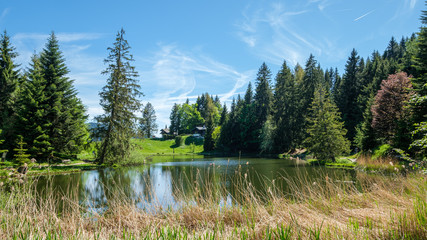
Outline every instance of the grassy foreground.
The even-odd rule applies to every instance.
[[[363,173],[357,175],[357,184],[339,181],[327,176],[323,179],[312,180],[302,177],[295,179],[287,179],[292,194],[285,195],[278,191],[273,182],[265,183],[268,194],[260,196],[244,175],[233,185],[242,191],[233,200],[233,206],[217,204],[229,194],[216,183],[195,183],[194,191],[191,196],[178,195],[174,197],[182,202],[182,207],[178,209],[162,209],[158,207],[150,213],[137,208],[135,202],[123,198],[119,191],[114,199],[108,203],[108,210],[101,215],[82,208],[76,196],[57,196],[48,192],[46,199],[39,196],[31,185],[20,186],[15,185],[11,191],[6,191],[6,186],[0,186],[0,239],[427,239],[427,180],[425,175],[412,175],[405,177],[396,175],[392,177],[367,175]]]

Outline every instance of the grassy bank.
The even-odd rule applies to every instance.
[[[336,181],[331,176],[313,181],[303,177],[291,179],[287,179],[289,187],[293,189],[292,194],[284,195],[275,187],[274,182],[265,183],[269,193],[261,196],[243,176],[234,183],[235,187],[242,190],[233,200],[233,205],[218,204],[229,194],[215,182],[195,183],[194,192],[189,196],[177,194],[175,198],[180,200],[182,207],[178,209],[164,209],[157,207],[149,213],[138,208],[135,202],[122,198],[120,192],[113,195],[117,196],[108,203],[108,210],[101,215],[87,210],[79,205],[77,194],[64,196],[49,194],[47,198],[42,198],[33,190],[33,186],[15,186],[11,192],[0,189],[0,239],[20,238],[25,239],[202,239],[422,239],[427,239],[427,183],[425,175],[417,175],[393,177],[367,175],[362,173],[357,176],[357,183]]]

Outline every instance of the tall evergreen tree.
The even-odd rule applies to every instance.
[[[156,123],[156,117],[154,108],[150,102],[148,102],[145,106],[142,112],[142,118],[140,118],[140,130],[142,134],[143,137],[149,138],[156,132],[157,132],[158,125]]]
[[[222,110],[220,119],[219,126],[223,126],[228,120],[228,112],[226,104],[224,103]]]
[[[50,126],[50,123],[46,121],[46,109],[48,109],[47,102],[47,98],[45,94],[45,80],[43,75],[40,61],[38,55],[34,55],[31,63],[26,75],[26,80],[23,85],[22,93],[19,100],[20,109],[18,112],[18,117],[16,125],[17,127],[17,133],[22,136],[24,142],[28,143],[29,154],[40,161],[45,161],[48,157],[52,155],[53,148],[52,145],[51,140],[47,134]]]
[[[415,65],[417,73],[417,76],[411,79],[413,87],[414,95],[411,101],[411,108],[413,112],[413,123],[426,122],[427,116],[427,11],[423,10],[421,18],[422,26],[418,35],[418,39],[417,44],[418,50],[416,54],[415,61]],[[427,1],[426,4],[427,7]]]
[[[306,63],[304,71],[304,75],[302,83],[298,85],[298,90],[301,96],[300,103],[300,109],[297,114],[298,114],[298,118],[302,125],[303,125],[302,129],[307,128],[307,124],[310,124],[307,122],[308,116],[308,110],[313,100],[315,91],[318,88],[323,87],[324,79],[324,75],[322,70],[311,53]],[[299,146],[302,142],[307,136],[307,132],[301,131],[299,136],[296,140]]]
[[[271,85],[271,73],[269,69],[265,63],[263,63],[260,68],[257,74],[257,77],[255,82],[256,86],[254,98],[254,126],[253,135],[258,137],[254,145],[255,151],[258,150],[260,141],[259,137],[264,124],[271,112],[272,103],[273,95]]]
[[[135,60],[129,51],[130,47],[127,41],[124,38],[125,32],[122,28],[117,34],[113,47],[108,47],[109,55],[104,61],[108,66],[102,73],[108,75],[107,84],[100,93],[101,100],[100,104],[103,108],[105,113],[96,119],[102,124],[104,129],[102,137],[102,143],[99,150],[98,159],[98,163],[104,163],[111,164],[125,160],[129,156],[131,148],[130,140],[134,133],[135,118],[136,120],[135,112],[139,110],[141,105],[138,97],[142,95],[140,91],[140,86],[137,79],[139,76],[131,62]]]
[[[175,103],[172,108],[170,116],[170,123],[171,121],[170,128],[170,132],[173,134],[179,134],[179,130],[181,125],[180,106],[179,105]]]
[[[340,154],[349,152],[349,142],[345,137],[346,132],[340,119],[337,107],[335,105],[330,99],[327,92],[323,87],[315,91],[314,98],[310,108],[308,122],[310,123],[307,128],[308,136],[305,141],[308,150],[313,153],[318,160],[325,161],[330,160],[335,161],[335,157]]]
[[[15,47],[11,46],[10,37],[8,36],[6,31],[0,36],[0,129],[3,129],[3,135],[6,142],[6,147],[11,150],[15,141],[15,129],[14,124],[16,117],[16,107],[17,93],[19,81],[19,74],[18,65],[15,64],[14,60],[18,55],[15,51]]]
[[[275,131],[273,135],[274,139],[274,145],[277,151],[281,152],[289,150],[296,147],[299,133],[302,132],[302,121],[298,118],[300,110],[298,89],[295,80],[295,78],[285,60],[281,68],[276,77],[276,81],[273,102],[274,103],[273,118],[275,125]],[[268,129],[274,128],[274,126],[270,126]]]
[[[206,93],[206,120],[206,131],[204,139],[204,151],[210,151],[214,150],[215,144],[215,142],[212,135],[216,126],[215,125],[214,118],[215,112],[214,114],[215,108],[215,107],[211,97]]]
[[[338,92],[339,92],[337,97],[336,102],[341,113],[345,126],[347,130],[347,137],[352,141],[355,135],[355,129],[357,125],[362,119],[362,112],[358,111],[357,104],[357,98],[360,92],[359,82],[358,79],[360,72],[360,58],[357,53],[356,49],[353,49],[350,56],[347,61],[345,68],[345,72],[342,79]]]
[[[77,96],[77,92],[73,85],[73,81],[67,75],[69,71],[65,63],[65,60],[60,50],[58,40],[53,32],[48,39],[48,41],[40,56],[40,60],[43,77],[45,81],[44,92],[46,98],[45,121],[48,126],[46,134],[49,136],[50,142],[55,151],[66,153],[76,153],[80,151],[82,146],[86,142],[88,135],[87,127],[85,123],[87,117],[85,114],[85,109],[81,101]]]

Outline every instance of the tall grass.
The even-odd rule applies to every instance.
[[[0,187],[0,239],[427,239],[427,181],[424,175],[397,176],[391,177],[359,173],[354,181],[342,181],[330,175],[315,179],[303,174],[295,178],[284,177],[289,191],[282,191],[282,186],[276,186],[275,181],[264,180],[266,191],[259,191],[250,183],[251,176],[244,172],[236,171],[241,177],[231,183],[237,191],[233,196],[232,204],[224,204],[224,199],[231,197],[228,191],[213,178],[209,181],[201,179],[201,175],[189,176],[187,180],[193,181],[194,187],[190,194],[178,185],[174,197],[180,203],[179,207],[166,209],[154,202],[152,212],[139,208],[137,202],[126,197],[120,189],[112,192],[106,210],[101,213],[89,210],[80,204],[77,193],[57,195],[50,186],[46,186],[46,192],[41,194],[35,190],[34,184],[16,186],[10,191],[4,186]]]

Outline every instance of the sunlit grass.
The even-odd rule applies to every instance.
[[[426,201],[427,183],[425,175],[396,176],[390,177],[359,173],[354,181],[343,181],[328,175],[315,179],[303,174],[295,178],[284,177],[289,191],[282,191],[282,186],[277,186],[274,180],[265,180],[264,187],[266,191],[261,192],[252,185],[246,172],[237,171],[238,177],[232,183],[237,193],[233,196],[231,205],[224,205],[222,201],[230,195],[218,180],[200,179],[201,175],[189,176],[187,180],[194,183],[190,193],[176,185],[175,198],[181,205],[177,208],[165,209],[153,202],[151,211],[145,211],[138,207],[135,201],[127,198],[120,188],[113,192],[106,211],[101,214],[91,211],[80,205],[77,192],[62,196],[53,194],[53,189],[47,185],[44,198],[34,190],[34,185],[0,186],[0,239],[18,238],[23,239],[160,239],[322,239],[427,239],[427,206]]]

